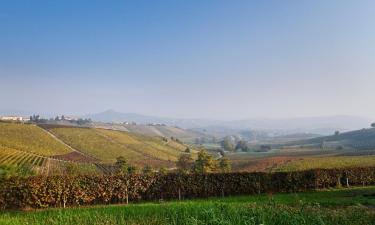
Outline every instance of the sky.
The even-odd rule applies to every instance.
[[[73,0],[58,1],[22,0],[0,0],[0,109],[7,110],[14,109],[49,114],[79,115],[113,109],[117,111],[184,118],[234,119],[265,117],[302,117],[332,115],[354,115],[375,118],[375,1],[320,0],[308,1],[204,0],[117,1]]]

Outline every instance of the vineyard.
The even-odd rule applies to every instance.
[[[338,187],[375,185],[375,172],[374,167],[365,167],[363,168],[337,169],[319,169],[295,172],[256,173],[220,173],[198,174],[180,174],[176,173],[162,174],[133,174],[102,176],[90,175],[68,176],[35,176],[26,178],[14,177],[2,180],[0,187],[0,209],[10,209],[60,207],[102,204],[127,203],[131,202],[182,199],[187,199],[244,195],[257,195],[263,193],[276,193],[299,192]]]
[[[72,151],[66,146],[55,140],[42,129],[39,127],[34,125],[28,124],[4,123],[0,123],[0,146],[18,150],[31,153],[37,154],[45,156],[49,156],[66,154]]]
[[[80,163],[79,164],[71,161],[66,161],[54,158],[35,154],[8,148],[0,147],[0,166],[4,166],[20,168],[24,167],[29,168],[36,174],[43,175],[51,175],[68,173],[74,170],[80,171],[80,173],[87,174],[99,173],[102,171],[93,164],[85,163],[84,164]]]
[[[166,141],[159,137],[150,137],[127,132],[93,128],[83,128],[55,126],[44,126],[42,127],[48,130],[61,140],[84,154],[88,155],[104,163],[110,164],[115,162],[117,157],[122,156],[126,158],[131,164],[138,165],[144,165],[145,161],[149,164],[169,166],[173,164],[173,162],[177,161],[178,157],[187,147],[187,146],[170,139]]]
[[[273,170],[278,171],[296,171],[307,170],[317,168],[333,169],[334,168],[346,168],[362,166],[375,166],[375,156],[333,156],[329,157],[325,156],[326,157],[310,157],[297,160],[291,160],[285,164],[278,167]]]
[[[3,165],[15,165],[22,166],[26,164],[32,165],[37,167],[41,167],[46,164],[45,163],[47,158],[45,157],[39,156],[35,154],[23,152],[21,151],[8,148],[1,147],[0,156],[0,164]]]
[[[0,166],[20,168],[25,167],[29,168],[37,175],[73,174],[110,173],[113,171],[113,164],[118,156],[123,156],[132,165],[142,167],[146,164],[156,168],[163,166],[168,167],[173,167],[180,154],[188,147],[178,141],[167,138],[155,137],[149,137],[137,134],[133,134],[128,132],[100,129],[59,126],[38,126],[30,124],[10,123],[0,123]],[[196,152],[192,150],[193,154]]]

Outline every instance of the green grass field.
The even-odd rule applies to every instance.
[[[119,205],[64,209],[52,209],[43,211],[23,212],[0,212],[0,224],[8,225],[29,224],[150,224],[222,224],[252,224],[256,225],[263,224],[284,224],[307,225],[326,224],[333,225],[337,224],[350,225],[354,224],[369,225],[375,223],[375,196],[375,187],[368,187],[364,188],[342,189],[302,193],[232,197],[168,202],[160,203],[145,203],[130,205]]]

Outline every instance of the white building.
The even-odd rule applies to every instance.
[[[0,120],[7,121],[26,121],[30,119],[26,118],[25,118],[21,116],[0,116]]]

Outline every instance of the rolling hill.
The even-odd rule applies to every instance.
[[[76,166],[77,162],[61,159],[57,156],[64,155],[68,155],[75,152],[68,146],[53,137],[47,132],[38,126],[30,124],[8,123],[0,122],[0,166],[9,166],[17,168],[20,168],[24,166],[32,168],[37,174],[44,175],[66,172],[71,168]],[[99,172],[94,164],[84,163],[79,165],[81,171],[90,172]]]
[[[119,156],[124,156],[130,163],[138,165],[143,165],[146,163],[153,163],[157,162],[170,164],[176,161],[180,153],[184,151],[187,146],[181,144],[169,139],[165,141],[160,137],[151,137],[123,131],[95,128],[69,127],[66,126],[40,125],[61,140],[78,151],[95,159],[103,163],[114,163]]]
[[[129,164],[141,167],[148,165],[157,168],[162,166],[169,167],[173,167],[180,154],[186,150],[187,146],[177,141],[167,138],[153,137],[122,131],[105,129],[50,125],[39,125],[16,123],[2,123],[0,125],[0,166],[11,166],[20,167],[25,165],[31,166],[36,173],[45,175],[68,172],[73,169],[90,173],[98,173],[107,172],[119,156],[125,157]]]
[[[371,128],[367,129],[364,129],[347,132],[329,136],[319,137],[311,139],[294,142],[289,143],[288,145],[319,145],[336,147],[339,146],[350,148],[357,150],[375,150],[375,128]]]
[[[187,129],[203,129],[210,133],[210,131],[222,133],[225,130],[231,131],[254,130],[271,130],[283,131],[284,134],[301,133],[313,133],[323,135],[327,135],[334,132],[335,130],[346,131],[358,129],[368,126],[372,121],[372,119],[355,116],[340,115],[330,116],[308,117],[280,118],[258,118],[238,120],[224,120],[202,119],[192,119],[174,118],[150,116],[134,113],[123,113],[112,110],[108,110],[103,112],[85,115],[84,118],[90,118],[94,121],[99,122],[135,122],[139,124],[159,123],[171,126],[178,126]],[[225,135],[233,135],[233,132]]]
[[[196,131],[184,129],[177,127],[173,126],[169,126],[158,124],[147,124],[149,125],[141,124],[131,124],[111,123],[107,123],[95,122],[92,127],[107,129],[123,131],[140,134],[142,135],[149,136],[170,137],[174,137],[186,142],[192,143],[196,138],[204,137],[209,139],[213,137],[212,136]]]
[[[45,156],[50,156],[70,153],[72,151],[68,147],[60,143],[53,138],[41,128],[35,125],[27,124],[4,123],[0,123],[0,146],[25,152],[37,154]]]

